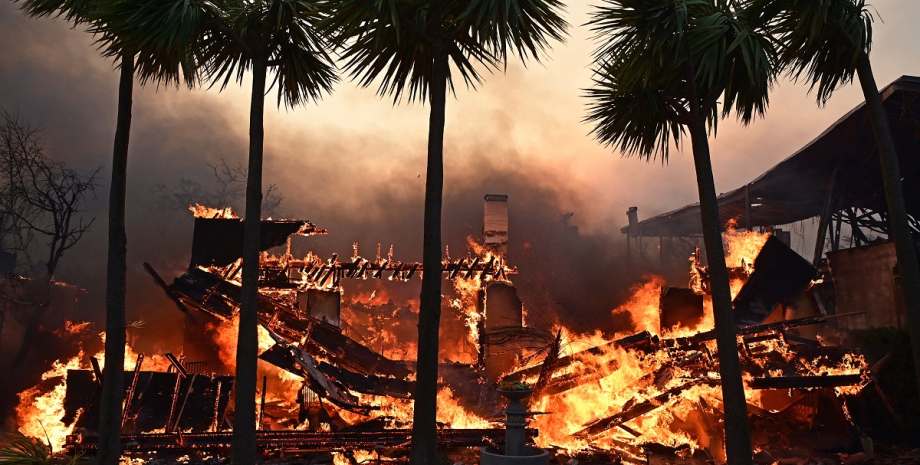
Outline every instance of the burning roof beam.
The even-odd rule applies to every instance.
[[[301,348],[312,356],[328,359],[341,367],[362,375],[382,375],[388,377],[403,378],[411,372],[406,363],[388,359],[342,334],[341,329],[305,314],[296,309],[260,295],[258,306],[258,317],[261,325],[290,342],[302,341]],[[194,269],[176,279],[170,288],[187,304],[223,319],[231,319],[238,308],[239,286],[205,271]]]
[[[365,279],[369,276],[376,279],[383,279],[388,272],[390,280],[407,281],[419,272],[425,272],[421,263],[402,262],[386,259],[371,261],[361,257],[356,257],[350,262],[340,262],[335,255],[330,259],[324,260],[317,256],[311,254],[302,259],[273,258],[262,260],[261,269],[275,271],[275,277],[281,273],[295,273],[287,283],[271,280],[262,283],[281,288],[308,285],[323,286],[333,276],[335,281],[342,278],[353,279]],[[465,257],[455,261],[443,260],[441,272],[447,274],[448,279],[452,279],[461,274],[468,279],[478,273],[480,279],[500,280],[517,273],[517,269],[507,266],[503,259],[493,257],[487,262],[483,263],[481,259]]]
[[[672,399],[676,399],[678,394],[694,386],[705,383],[713,386],[718,385],[718,381],[698,379],[683,384],[670,389],[650,399],[635,405],[620,413],[597,420],[587,424],[585,428],[575,433],[575,437],[581,437],[588,438],[597,436],[611,429],[638,417],[646,414],[668,404]]]

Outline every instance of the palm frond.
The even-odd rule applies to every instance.
[[[81,455],[70,456],[60,452],[54,453],[49,445],[38,440],[19,433],[12,433],[5,436],[3,441],[0,445],[0,463],[7,465],[75,465]]]
[[[273,0],[278,4],[277,8],[269,8],[269,13],[277,11],[275,18],[268,17],[263,20],[270,26],[269,32],[271,36],[269,61],[278,63],[274,66],[275,79],[273,85],[278,85],[278,105],[296,106],[310,100],[315,101],[320,99],[324,93],[331,92],[333,84],[338,81],[335,65],[326,50],[330,45],[324,36],[318,32],[317,26],[327,16],[322,4],[316,2]]]
[[[666,163],[670,144],[679,145],[684,128],[694,111],[698,111],[710,133],[715,134],[719,119],[734,113],[744,125],[764,113],[769,103],[768,96],[776,77],[777,51],[775,43],[767,32],[768,22],[753,13],[745,1],[701,0],[604,0],[605,4],[596,8],[587,24],[599,44],[595,51],[594,86],[585,92],[590,101],[587,122],[594,123],[593,136],[606,145],[618,148],[626,154],[651,159],[660,156]],[[689,97],[691,88],[697,96],[695,103]],[[718,108],[718,97],[723,98],[721,112]]]
[[[803,80],[809,83],[810,91],[814,91],[819,105],[824,105],[835,90],[841,86],[852,82],[855,73],[856,63],[860,53],[869,53],[871,48],[873,15],[868,11],[864,0],[758,0],[757,4],[762,8],[772,8],[778,11],[772,25],[780,46],[780,63],[785,67],[793,80]],[[856,46],[851,48],[841,34],[846,35]]]
[[[449,61],[448,88],[453,94],[456,81],[462,81],[468,87],[475,88],[482,80],[481,69],[493,70],[502,64],[510,52],[519,55],[522,59],[539,58],[547,48],[550,39],[563,39],[565,22],[558,13],[561,4],[558,0],[474,1],[451,0],[439,2],[431,10],[433,2],[418,0],[345,0],[331,2],[333,12],[319,29],[331,37],[345,63],[344,67],[359,84],[365,87],[379,81],[378,94],[391,96],[396,104],[404,95],[411,101],[427,99],[433,73],[434,59],[438,53],[446,53]]]
[[[646,160],[661,158],[662,164],[667,162],[671,143],[679,147],[686,128],[679,122],[683,96],[677,80],[660,79],[639,81],[635,80],[622,81],[619,77],[623,72],[624,67],[630,66],[631,60],[616,61],[608,60],[595,70],[592,87],[585,90],[585,96],[591,101],[585,122],[594,123],[590,134],[605,145],[622,151],[625,156],[637,156]]]
[[[153,82],[166,85],[177,85],[184,81],[189,88],[196,86],[200,80],[204,64],[201,54],[205,19],[215,15],[216,7],[207,1],[195,2],[176,0],[153,1],[149,0],[96,0],[98,7],[93,16],[93,25],[90,30],[97,35],[97,41],[104,55],[117,58],[125,54],[134,56],[136,75],[141,83]]]
[[[548,49],[552,40],[564,42],[568,25],[561,15],[565,6],[560,0],[470,0],[465,2],[452,2],[465,10],[456,12],[456,18],[451,27],[470,30],[470,36],[475,37],[478,43],[484,44],[499,61],[507,63],[508,52],[515,54],[524,62],[531,58],[539,61]]]
[[[92,13],[96,6],[94,0],[22,0],[21,9],[31,16],[36,17],[62,17],[67,21],[76,24],[83,24],[90,23]]]

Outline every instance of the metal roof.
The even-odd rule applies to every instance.
[[[720,216],[723,226],[733,219],[741,227],[746,226],[746,198],[751,199],[751,227],[781,225],[821,215],[835,169],[840,169],[836,181],[833,210],[855,207],[887,211],[875,140],[865,106],[863,102],[846,114],[808,144],[751,182],[718,197]],[[903,76],[880,91],[887,114],[899,159],[906,206],[909,214],[916,218],[920,217],[920,95],[920,77]],[[698,202],[642,221],[635,235],[659,237],[700,235],[702,231]],[[627,226],[620,229],[623,234],[629,232]]]

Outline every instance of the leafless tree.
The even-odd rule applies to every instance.
[[[96,177],[100,169],[87,174],[68,167],[65,163],[51,159],[45,154],[44,143],[39,135],[40,128],[29,124],[19,114],[0,109],[0,215],[0,248],[7,253],[23,254],[23,260],[14,265],[24,276],[18,281],[31,283],[28,295],[32,308],[21,346],[12,363],[8,379],[14,380],[29,353],[40,323],[50,301],[50,287],[59,262],[66,252],[77,244],[93,223],[94,218],[86,219],[83,215],[82,205],[94,194],[98,185]],[[36,259],[36,254],[46,255],[41,264]],[[0,314],[0,329],[5,315]]]
[[[213,174],[213,187],[207,188],[200,183],[183,177],[171,185],[159,184],[153,187],[152,192],[154,200],[153,208],[157,211],[170,215],[187,210],[188,207],[197,204],[218,208],[232,206],[238,211],[240,202],[244,199],[248,170],[240,163],[233,167],[223,159],[216,165],[207,164]],[[277,189],[277,185],[271,184],[263,197],[262,210],[264,216],[271,217],[277,213],[283,198]]]

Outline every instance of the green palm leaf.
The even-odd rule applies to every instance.
[[[852,82],[855,74],[856,62],[860,52],[869,52],[871,48],[873,16],[868,10],[864,0],[753,0],[754,6],[772,17],[771,26],[780,46],[780,60],[794,80],[803,80],[809,83],[811,91],[816,91],[816,99],[820,105],[824,105],[838,87]],[[856,43],[852,49],[846,42],[845,35]]]
[[[595,50],[594,87],[587,90],[586,97],[591,101],[586,121],[594,123],[593,135],[606,145],[621,149],[628,155],[637,154],[647,159],[660,156],[667,161],[669,141],[679,144],[683,131],[675,126],[685,125],[693,105],[698,105],[710,131],[715,132],[719,119],[733,113],[744,125],[765,112],[769,102],[768,93],[774,82],[778,51],[773,41],[766,32],[764,22],[748,22],[747,18],[762,19],[753,15],[747,3],[710,0],[606,0],[593,13],[588,25],[599,45]],[[693,82],[700,100],[692,105],[687,95],[688,70],[692,70]],[[722,98],[722,109],[718,109],[718,98]]]
[[[9,465],[73,465],[77,463],[81,455],[70,456],[60,452],[53,452],[48,444],[45,444],[38,440],[19,433],[12,433],[5,436],[4,443],[0,444],[0,464]]]
[[[430,11],[433,2],[414,0],[345,0],[332,2],[335,14],[321,25],[322,30],[333,37],[345,63],[344,67],[361,86],[369,86],[379,79],[378,94],[390,96],[397,102],[405,95],[411,101],[427,99],[435,54],[440,50],[446,51],[449,59],[448,88],[454,93],[456,80],[461,80],[467,87],[474,88],[482,81],[481,69],[494,70],[514,53],[524,61],[529,58],[539,59],[546,51],[551,40],[563,40],[566,24],[559,14],[562,4],[558,0],[452,1],[436,2],[437,12]]]

